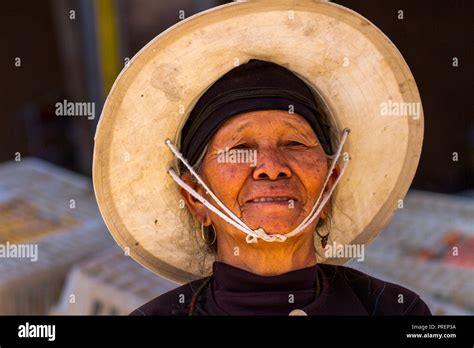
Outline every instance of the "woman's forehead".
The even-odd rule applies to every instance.
[[[232,132],[234,134],[238,134],[257,129],[261,131],[261,127],[265,127],[265,132],[271,132],[280,129],[297,132],[308,133],[314,135],[312,128],[305,118],[297,114],[282,110],[260,110],[243,113],[235,116],[224,122],[219,128],[216,133],[216,137],[220,134]]]

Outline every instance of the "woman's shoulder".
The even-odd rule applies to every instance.
[[[162,294],[131,312],[130,315],[134,316],[165,315],[186,315],[188,311],[193,295],[196,291],[208,278],[206,277],[187,283],[172,290]]]
[[[349,267],[321,264],[319,265],[330,285],[333,291],[340,291],[344,288],[349,289],[358,299],[364,307],[369,315],[431,315],[429,308],[419,295],[413,291],[400,285],[379,279],[357,270]]]

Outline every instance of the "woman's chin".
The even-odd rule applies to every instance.
[[[262,221],[252,221],[252,223],[247,223],[248,226],[253,229],[263,228],[266,233],[269,234],[285,234],[290,232],[298,226],[297,222],[293,223],[289,223],[288,224],[287,219],[285,223],[280,223],[276,224],[275,221],[267,221],[270,219],[265,219],[265,221],[261,220]]]
[[[267,234],[285,234],[290,232],[298,226],[302,221],[304,219],[303,212],[298,209],[287,209],[263,210],[247,210],[243,211],[242,218],[246,225],[253,229],[263,228]]]

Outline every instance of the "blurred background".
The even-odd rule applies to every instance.
[[[1,59],[0,118],[0,314],[126,314],[156,296],[177,286],[152,274],[124,255],[109,235],[96,205],[91,182],[93,139],[103,103],[117,75],[129,60],[151,39],[174,24],[196,13],[229,2],[218,0],[58,0],[42,1],[4,1],[0,15]],[[339,0],[334,2],[353,9],[377,25],[395,44],[405,58],[416,79],[423,103],[425,118],[425,139],[420,165],[405,203],[379,237],[367,250],[365,262],[351,262],[350,266],[417,291],[436,314],[474,314],[474,179],[473,36],[474,1],[453,0],[441,6],[430,1]],[[95,117],[58,117],[56,104],[66,102],[94,103]],[[37,245],[38,260],[12,254],[12,245],[24,245],[32,256]]]

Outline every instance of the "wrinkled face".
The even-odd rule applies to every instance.
[[[212,138],[206,155],[203,160],[201,175],[220,200],[252,229],[263,227],[268,234],[287,233],[296,227],[310,212],[322,189],[328,169],[327,157],[311,127],[302,116],[279,110],[265,110],[244,113],[230,119],[223,124]],[[218,231],[243,234],[210,211],[212,223]],[[317,220],[312,225],[316,225]]]

